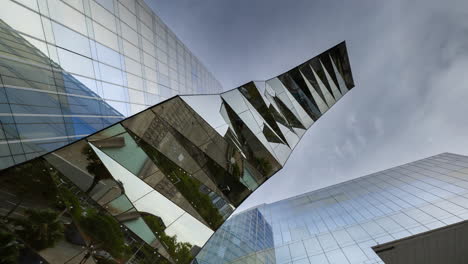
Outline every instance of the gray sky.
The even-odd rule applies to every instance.
[[[394,0],[390,1],[368,0],[235,0],[145,0],[178,36],[201,60],[228,90],[251,80],[259,80],[271,78],[318,54],[341,41],[346,40],[356,87],[309,129],[284,168],[247,199],[239,209],[242,210],[258,204],[271,202],[313,190],[442,152],[451,152],[468,155],[468,2],[464,0]]]

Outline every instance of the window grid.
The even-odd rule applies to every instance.
[[[274,251],[277,264],[340,263],[383,263],[371,247],[405,237],[417,234],[468,219],[468,185],[463,184],[468,181],[468,157],[448,153],[444,153],[429,158],[396,167],[336,185],[271,204],[263,205],[257,208],[259,214],[262,214],[275,238],[274,246],[254,253],[250,252],[248,258],[244,255],[229,263],[242,263],[253,258],[258,263],[269,263],[259,259],[262,253]],[[251,211],[245,211],[226,223],[230,224]],[[198,258],[199,263],[212,263],[201,254]],[[203,251],[213,247],[210,240]],[[218,240],[219,245],[225,244],[227,240]],[[247,234],[245,239],[251,238]]]

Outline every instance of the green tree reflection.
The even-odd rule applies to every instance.
[[[91,185],[86,191],[88,195],[100,181],[106,179],[111,179],[112,177],[111,175],[105,167],[103,163],[88,144],[86,144],[82,150],[82,152],[86,157],[88,164],[86,168],[89,173],[94,176],[93,181]]]
[[[83,228],[87,235],[91,237],[96,247],[104,249],[111,254],[114,258],[123,258],[128,255],[129,251],[128,247],[126,246],[124,236],[120,227],[120,226],[116,220],[110,216],[106,214],[100,213],[96,210],[88,209],[85,215],[79,219],[80,226]]]
[[[191,176],[185,171],[164,155],[144,141],[139,138],[130,131],[128,132],[157,166],[175,186],[179,192],[183,195],[186,200],[190,202],[195,209],[200,215],[209,225],[211,227],[215,229],[219,227],[223,222],[223,218],[219,213],[217,209],[212,203],[210,197],[206,194],[200,192],[201,183],[195,178]]]
[[[40,250],[52,247],[63,237],[64,228],[63,224],[60,220],[60,214],[52,209],[27,209],[25,212],[26,218],[16,220],[17,226],[23,228],[17,232],[21,238],[35,250]]]
[[[0,230],[0,264],[13,264],[17,263],[18,258],[20,254],[20,250],[22,247],[21,243],[18,242],[13,234],[5,230]]]
[[[150,214],[144,214],[143,218],[152,231],[157,235],[159,240],[166,246],[169,254],[173,259],[177,263],[184,264],[188,264],[193,258],[190,251],[192,247],[191,243],[181,242],[177,242],[177,236],[170,236],[164,233],[165,227],[160,218]]]

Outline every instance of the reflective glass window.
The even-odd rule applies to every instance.
[[[51,18],[58,21],[66,26],[71,28],[74,30],[79,32],[84,35],[87,35],[87,31],[85,19],[85,16],[78,11],[69,6],[61,1],[57,0],[48,0],[48,5],[50,13]]]
[[[44,36],[40,16],[36,13],[29,10],[9,0],[2,2],[2,10],[8,10],[8,12],[0,12],[0,19],[16,30],[20,31],[25,33],[36,37],[40,39],[44,39]],[[23,19],[18,19],[19,16]]]
[[[57,52],[60,60],[60,64],[65,70],[76,74],[83,75],[87,77],[94,78],[94,70],[92,62],[89,58],[67,51],[61,48],[57,48]]]
[[[96,43],[97,53],[99,61],[115,67],[117,68],[121,68],[121,55],[117,52],[98,43]]]
[[[115,50],[119,50],[118,41],[117,35],[110,30],[94,22],[93,21],[93,25],[95,40]]]
[[[91,54],[89,44],[89,39],[80,34],[73,31],[57,23],[52,22],[52,27],[54,32],[55,42],[57,46],[70,50],[83,55],[87,57],[91,57]]]
[[[90,1],[91,5],[91,10],[93,19],[97,21],[99,23],[104,26],[108,29],[114,32],[116,32],[116,27],[115,18],[112,13],[107,10],[100,5],[93,1]],[[108,2],[112,3],[114,1],[104,0],[101,2]],[[113,6],[112,9],[113,11]]]

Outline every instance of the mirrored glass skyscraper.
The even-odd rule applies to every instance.
[[[33,159],[0,171],[0,247],[10,248],[8,257],[22,262],[24,258],[44,263],[173,263],[188,264],[239,204],[269,178],[282,168],[295,147],[308,129],[354,86],[345,43],[343,42],[282,74],[264,81],[249,82],[235,89],[217,94],[175,96],[81,139]],[[37,111],[45,109],[70,113],[93,110],[119,117],[116,110],[103,99],[94,104],[87,100],[90,94],[77,79],[62,71],[60,67],[39,55],[53,70],[41,72],[23,65],[6,67],[17,74],[29,73],[30,82],[37,86],[40,81],[54,80],[46,87],[56,89],[60,105],[55,105],[53,99],[37,102],[30,98],[31,106],[49,102],[50,107],[39,106]],[[233,230],[244,230],[246,225],[252,230],[261,230],[254,242],[243,244],[246,253],[271,248],[274,244],[273,230],[259,212],[252,211],[248,217],[238,217],[243,224],[232,226]],[[79,116],[72,115],[70,124],[61,120],[54,124],[59,131],[61,125],[67,125],[66,129],[80,129]],[[67,88],[82,93],[79,98],[65,96]]]
[[[221,85],[190,51],[142,0],[6,0],[1,2],[0,15],[0,169],[16,164],[53,150],[83,137],[178,94],[218,93],[222,91]]]
[[[437,236],[432,237],[424,232],[438,229],[468,219],[468,157],[449,153],[445,153],[379,172],[308,193],[270,204],[264,204],[233,216],[215,233],[198,255],[197,260],[200,264],[228,263],[309,264],[384,263],[380,256],[385,257],[386,261],[396,260],[390,263],[451,263],[438,259],[424,262],[424,254],[429,255],[428,250],[437,250],[436,243],[451,243],[453,251],[443,253],[439,252],[440,256],[447,254],[454,258],[457,241],[463,241],[453,235],[437,240]],[[400,241],[379,246],[399,239],[415,236],[415,242],[423,232],[426,242],[410,247],[410,242]],[[402,243],[401,250],[390,251]],[[273,237],[273,242],[268,243],[266,237]],[[463,228],[452,227],[459,232]],[[461,248],[457,253],[462,253],[466,255]],[[452,263],[467,263],[462,261]],[[435,239],[434,244],[429,242]],[[406,253],[400,257],[396,256]]]

